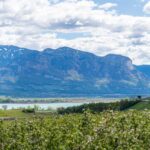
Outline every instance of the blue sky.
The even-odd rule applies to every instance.
[[[108,0],[110,1],[106,0],[95,0],[96,3],[102,4],[110,2],[111,3],[116,3],[118,4],[117,11],[119,14],[125,14],[137,16],[141,16],[146,15],[143,11],[143,9],[144,5],[149,1],[147,0],[142,0],[144,1],[140,0]]]
[[[119,54],[127,56],[131,58],[135,64],[150,64],[150,0],[29,0],[31,1],[23,0],[0,0],[0,44],[9,45],[14,45],[33,49],[42,50],[46,48],[56,48],[64,46],[72,47],[81,50],[90,52],[100,56],[104,56],[110,53]]]

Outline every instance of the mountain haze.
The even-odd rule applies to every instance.
[[[144,71],[140,66],[136,66],[132,64],[132,60],[129,58],[124,56],[111,54],[101,57],[95,55],[91,53],[81,51],[67,47],[63,47],[56,49],[46,49],[40,52],[41,51],[27,49],[14,46],[2,45],[0,47],[0,95],[14,96],[19,97],[48,97],[77,96],[100,96],[104,94],[126,94],[124,95],[133,94],[146,94],[150,93],[150,78],[149,74]]]

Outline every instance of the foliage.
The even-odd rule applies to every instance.
[[[72,113],[81,113],[85,110],[89,109],[93,112],[101,112],[107,110],[125,110],[138,103],[142,101],[137,99],[130,100],[126,99],[127,100],[122,100],[118,102],[104,103],[93,103],[85,104],[78,106],[69,107],[65,108],[59,108],[58,111],[59,114]]]
[[[136,99],[138,100],[122,100],[119,102],[120,108],[120,110],[125,110],[131,107],[131,106],[135,106],[134,105],[139,103],[143,100],[139,99]]]
[[[24,108],[22,111],[22,112],[27,113],[35,113],[35,108],[29,108],[31,107],[27,108]]]
[[[62,99],[64,98],[21,98],[7,97],[0,97],[0,103],[55,103],[59,102],[57,103],[61,102],[70,101],[70,99],[65,100],[67,99],[66,98]]]
[[[0,97],[0,103],[12,103],[14,101],[10,98],[6,98],[8,97],[4,98]]]
[[[146,150],[150,149],[150,111],[133,111],[133,110],[122,112],[113,111],[109,111],[93,114],[88,110],[81,114],[57,115],[51,115],[48,117],[41,117],[24,119],[20,119],[15,121],[11,121],[7,124],[3,121],[0,122],[0,150],[19,150],[21,149],[26,150],[105,150],[125,150],[129,149],[136,150]]]
[[[142,110],[146,109],[150,109],[150,101],[149,100],[147,101],[143,101],[139,103],[137,103],[137,104],[132,106],[130,109]]]

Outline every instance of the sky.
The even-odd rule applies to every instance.
[[[66,46],[85,51],[93,53],[97,55],[102,56],[109,54],[119,54],[130,57],[133,61],[134,64],[150,64],[150,0],[0,0],[0,45],[14,45],[31,49],[42,50],[46,48],[56,48]]]

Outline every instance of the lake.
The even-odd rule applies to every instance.
[[[16,109],[21,108],[34,107],[35,105],[41,108],[41,109],[45,109],[49,108],[56,109],[62,107],[66,108],[67,107],[76,106],[84,104],[82,103],[1,103],[0,105],[0,109],[2,109],[4,108],[2,107],[7,105],[7,109]]]

